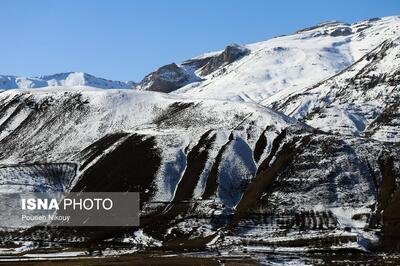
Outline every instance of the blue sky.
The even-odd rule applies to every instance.
[[[293,0],[265,1],[249,0],[245,1],[233,0],[226,1],[220,0],[185,1],[181,0],[146,0],[140,1],[106,0],[72,0],[64,1],[42,0],[35,1],[5,0],[0,2],[1,14],[0,18],[1,32],[0,51],[1,55],[0,74],[31,76],[71,71],[82,71],[110,79],[139,81],[146,74],[164,64],[181,61],[208,51],[218,50],[231,43],[244,44],[264,40],[277,35],[292,33],[298,29],[328,20],[338,20],[351,23],[360,20],[378,16],[400,15],[400,0],[351,0],[319,1],[309,0],[299,1]]]

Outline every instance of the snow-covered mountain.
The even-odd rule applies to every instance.
[[[128,81],[129,82],[114,81],[96,77],[86,73],[80,72],[69,72],[65,73],[62,73],[51,75],[30,78],[14,76],[4,75],[0,75],[0,90],[17,89],[41,88],[43,87],[66,86],[70,87],[73,86],[88,86],[96,88],[109,89],[130,89],[134,86],[134,82]]]
[[[396,119],[397,90],[397,53],[398,45],[396,39],[400,38],[400,16],[375,18],[352,24],[337,22],[327,22],[308,28],[300,30],[291,35],[278,37],[258,43],[246,45],[229,45],[224,51],[211,52],[175,65],[174,69],[164,67],[164,85],[162,91],[147,84],[157,84],[161,80],[153,73],[149,75],[135,87],[142,90],[152,90],[168,92],[185,97],[205,99],[218,99],[254,102],[277,109],[298,119],[303,118],[299,113],[305,113],[307,108],[321,107],[324,103],[323,98],[336,93],[328,87],[318,97],[313,93],[323,86],[330,86],[332,82],[340,83],[334,88],[342,93],[341,102],[346,103],[339,106],[330,104],[329,108],[330,115],[326,115],[326,111],[320,114],[324,119],[309,120],[312,126],[330,132],[344,134],[363,135],[385,141],[398,141],[398,124],[381,118],[390,112],[390,119]],[[295,97],[301,93],[309,94],[311,91],[313,96],[304,97],[303,104],[296,101],[284,108],[278,104]],[[360,76],[354,77],[368,61],[370,72],[362,81]],[[373,58],[375,52],[385,45],[392,48],[380,52],[384,58]],[[168,78],[178,74],[185,77],[182,83]],[[367,78],[379,82],[376,84],[364,84]],[[348,81],[353,79],[357,81],[349,90]],[[367,94],[361,86],[372,86]],[[346,74],[342,74],[331,79],[335,75],[346,70]],[[315,102],[309,102],[310,97],[316,97]],[[314,115],[318,110],[307,110]],[[379,121],[388,124],[378,126]],[[352,94],[350,103],[348,94]],[[385,53],[392,53],[387,57]],[[298,108],[296,112],[291,109]],[[332,81],[322,82],[329,79]],[[314,88],[318,84],[319,88]]]
[[[316,26],[301,30],[292,35],[278,37],[262,42],[240,46],[236,45],[228,46],[225,50],[205,54],[199,57],[188,60],[177,65],[178,67],[169,72],[172,77],[177,71],[185,73],[192,77],[181,83],[175,83],[171,80],[172,85],[166,91],[175,90],[176,94],[199,98],[212,98],[259,102],[263,100],[267,103],[284,98],[288,95],[332,76],[358,60],[367,53],[388,39],[392,39],[400,36],[400,17],[388,17],[371,19],[352,24],[337,22],[330,22],[322,23]],[[153,90],[143,85],[138,88]]]
[[[305,241],[304,249],[329,248],[332,243],[320,245],[314,239],[328,236],[336,243],[344,243],[343,248],[363,249],[377,238],[368,226],[373,218],[380,222],[378,208],[385,209],[379,196],[387,189],[395,191],[393,184],[383,190],[381,180],[393,178],[381,168],[386,164],[396,176],[399,172],[399,147],[371,140],[325,134],[269,108],[253,103],[218,100],[184,99],[178,96],[152,92],[139,92],[131,90],[95,90],[84,87],[71,89],[61,87],[27,91],[12,90],[0,93],[1,152],[0,157],[0,190],[4,192],[61,191],[141,191],[141,230],[151,239],[150,244],[161,243],[166,247],[192,246],[203,249],[208,242],[221,248],[239,247],[251,240],[256,245],[275,245],[283,247]],[[90,242],[91,237],[83,230],[82,239]],[[116,230],[111,235],[115,238],[126,232]],[[62,238],[74,237],[72,233],[64,232]]]
[[[54,239],[83,242],[90,246],[113,242],[151,248],[210,250],[246,252],[300,251],[321,252],[333,250],[365,252],[379,248],[384,250],[399,249],[400,158],[399,131],[400,20],[397,16],[378,19],[371,19],[350,25],[337,22],[324,23],[293,34],[250,45],[229,45],[222,51],[208,53],[178,64],[173,63],[162,67],[147,76],[131,90],[102,90],[100,85],[68,83],[66,77],[42,77],[41,80],[64,80],[42,89],[8,90],[0,92],[0,191],[141,191],[141,227],[134,229],[46,229],[46,242]],[[0,240],[16,239],[29,241],[43,233],[39,227],[23,232],[10,232],[0,236]]]

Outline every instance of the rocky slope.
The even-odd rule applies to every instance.
[[[337,75],[291,96],[273,103],[274,108],[288,115],[305,122],[314,127],[325,131],[339,134],[356,135],[373,138],[384,141],[400,142],[399,130],[400,122],[399,118],[400,92],[399,88],[400,80],[400,38],[385,41],[371,52],[366,55],[354,64]]]
[[[141,191],[141,219],[140,236],[145,235],[150,240],[146,245],[161,245],[167,248],[227,248],[248,246],[261,250],[267,246],[286,247],[299,247],[303,250],[331,248],[367,248],[377,244],[376,228],[384,226],[376,216],[391,205],[382,205],[382,194],[391,202],[392,194],[387,195],[383,187],[387,179],[393,178],[386,171],[398,176],[399,164],[399,146],[369,140],[325,134],[265,107],[251,103],[210,100],[191,100],[157,93],[120,90],[56,89],[22,91],[7,91],[0,94],[2,127],[0,164],[1,190],[10,192],[45,191]],[[55,235],[69,241],[78,235],[87,243],[98,243],[111,237],[116,241],[129,241],[137,243],[135,230],[115,229],[97,231],[87,229],[72,233],[66,228],[46,231],[51,239]],[[397,191],[397,179],[389,182],[389,190]],[[30,230],[21,239],[32,239]],[[384,229],[398,232],[390,224]]]

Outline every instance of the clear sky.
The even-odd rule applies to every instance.
[[[71,71],[83,71],[94,75],[111,79],[140,81],[144,75],[164,64],[181,61],[208,51],[218,50],[231,43],[245,44],[265,40],[276,35],[289,34],[301,28],[313,25],[325,20],[338,20],[350,23],[373,17],[396,15],[400,15],[400,0],[337,0],[333,1],[313,0],[281,0],[275,1],[259,0],[200,0],[145,0],[139,1],[107,0],[70,0],[66,1],[42,0],[35,1],[3,0],[0,4],[1,13],[0,20],[1,29],[0,50],[1,55],[0,74],[31,76]]]

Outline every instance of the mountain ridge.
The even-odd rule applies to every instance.
[[[84,72],[66,72],[49,75],[46,75],[35,77],[28,78],[19,76],[4,75],[0,75],[0,90],[19,89],[24,89],[39,88],[61,86],[88,86],[105,89],[129,89],[133,87],[135,83],[131,81],[126,82],[109,80],[91,75]]]
[[[96,77],[83,72],[69,72],[29,78],[0,75],[0,89],[34,88],[67,84],[67,86],[86,85],[101,88],[151,90],[169,92],[203,98],[219,98],[246,101],[260,101],[272,97],[283,97],[279,94],[288,94],[322,80],[338,72],[356,61],[383,41],[400,32],[400,20],[398,16],[390,16],[379,18],[373,18],[350,24],[337,21],[323,22],[307,28],[301,29],[290,35],[280,36],[263,41],[249,44],[241,45],[234,44],[226,46],[224,50],[210,52],[191,58],[180,63],[173,63],[163,66],[144,77],[142,81],[137,83],[130,81],[114,81]],[[299,57],[299,66],[288,62],[275,64],[287,57]],[[310,48],[321,58],[327,57],[324,62],[306,52]],[[271,60],[263,59],[257,63],[257,57],[273,56]],[[242,73],[234,79],[230,78],[233,73]],[[155,81],[158,85],[158,90],[151,87]],[[293,79],[297,81],[303,79],[299,84],[292,84]],[[69,82],[65,82],[69,75],[74,75]],[[251,60],[244,61],[250,54]],[[321,44],[310,46],[312,42]],[[268,88],[268,90],[261,90],[256,88]],[[160,82],[165,84],[161,86]]]

